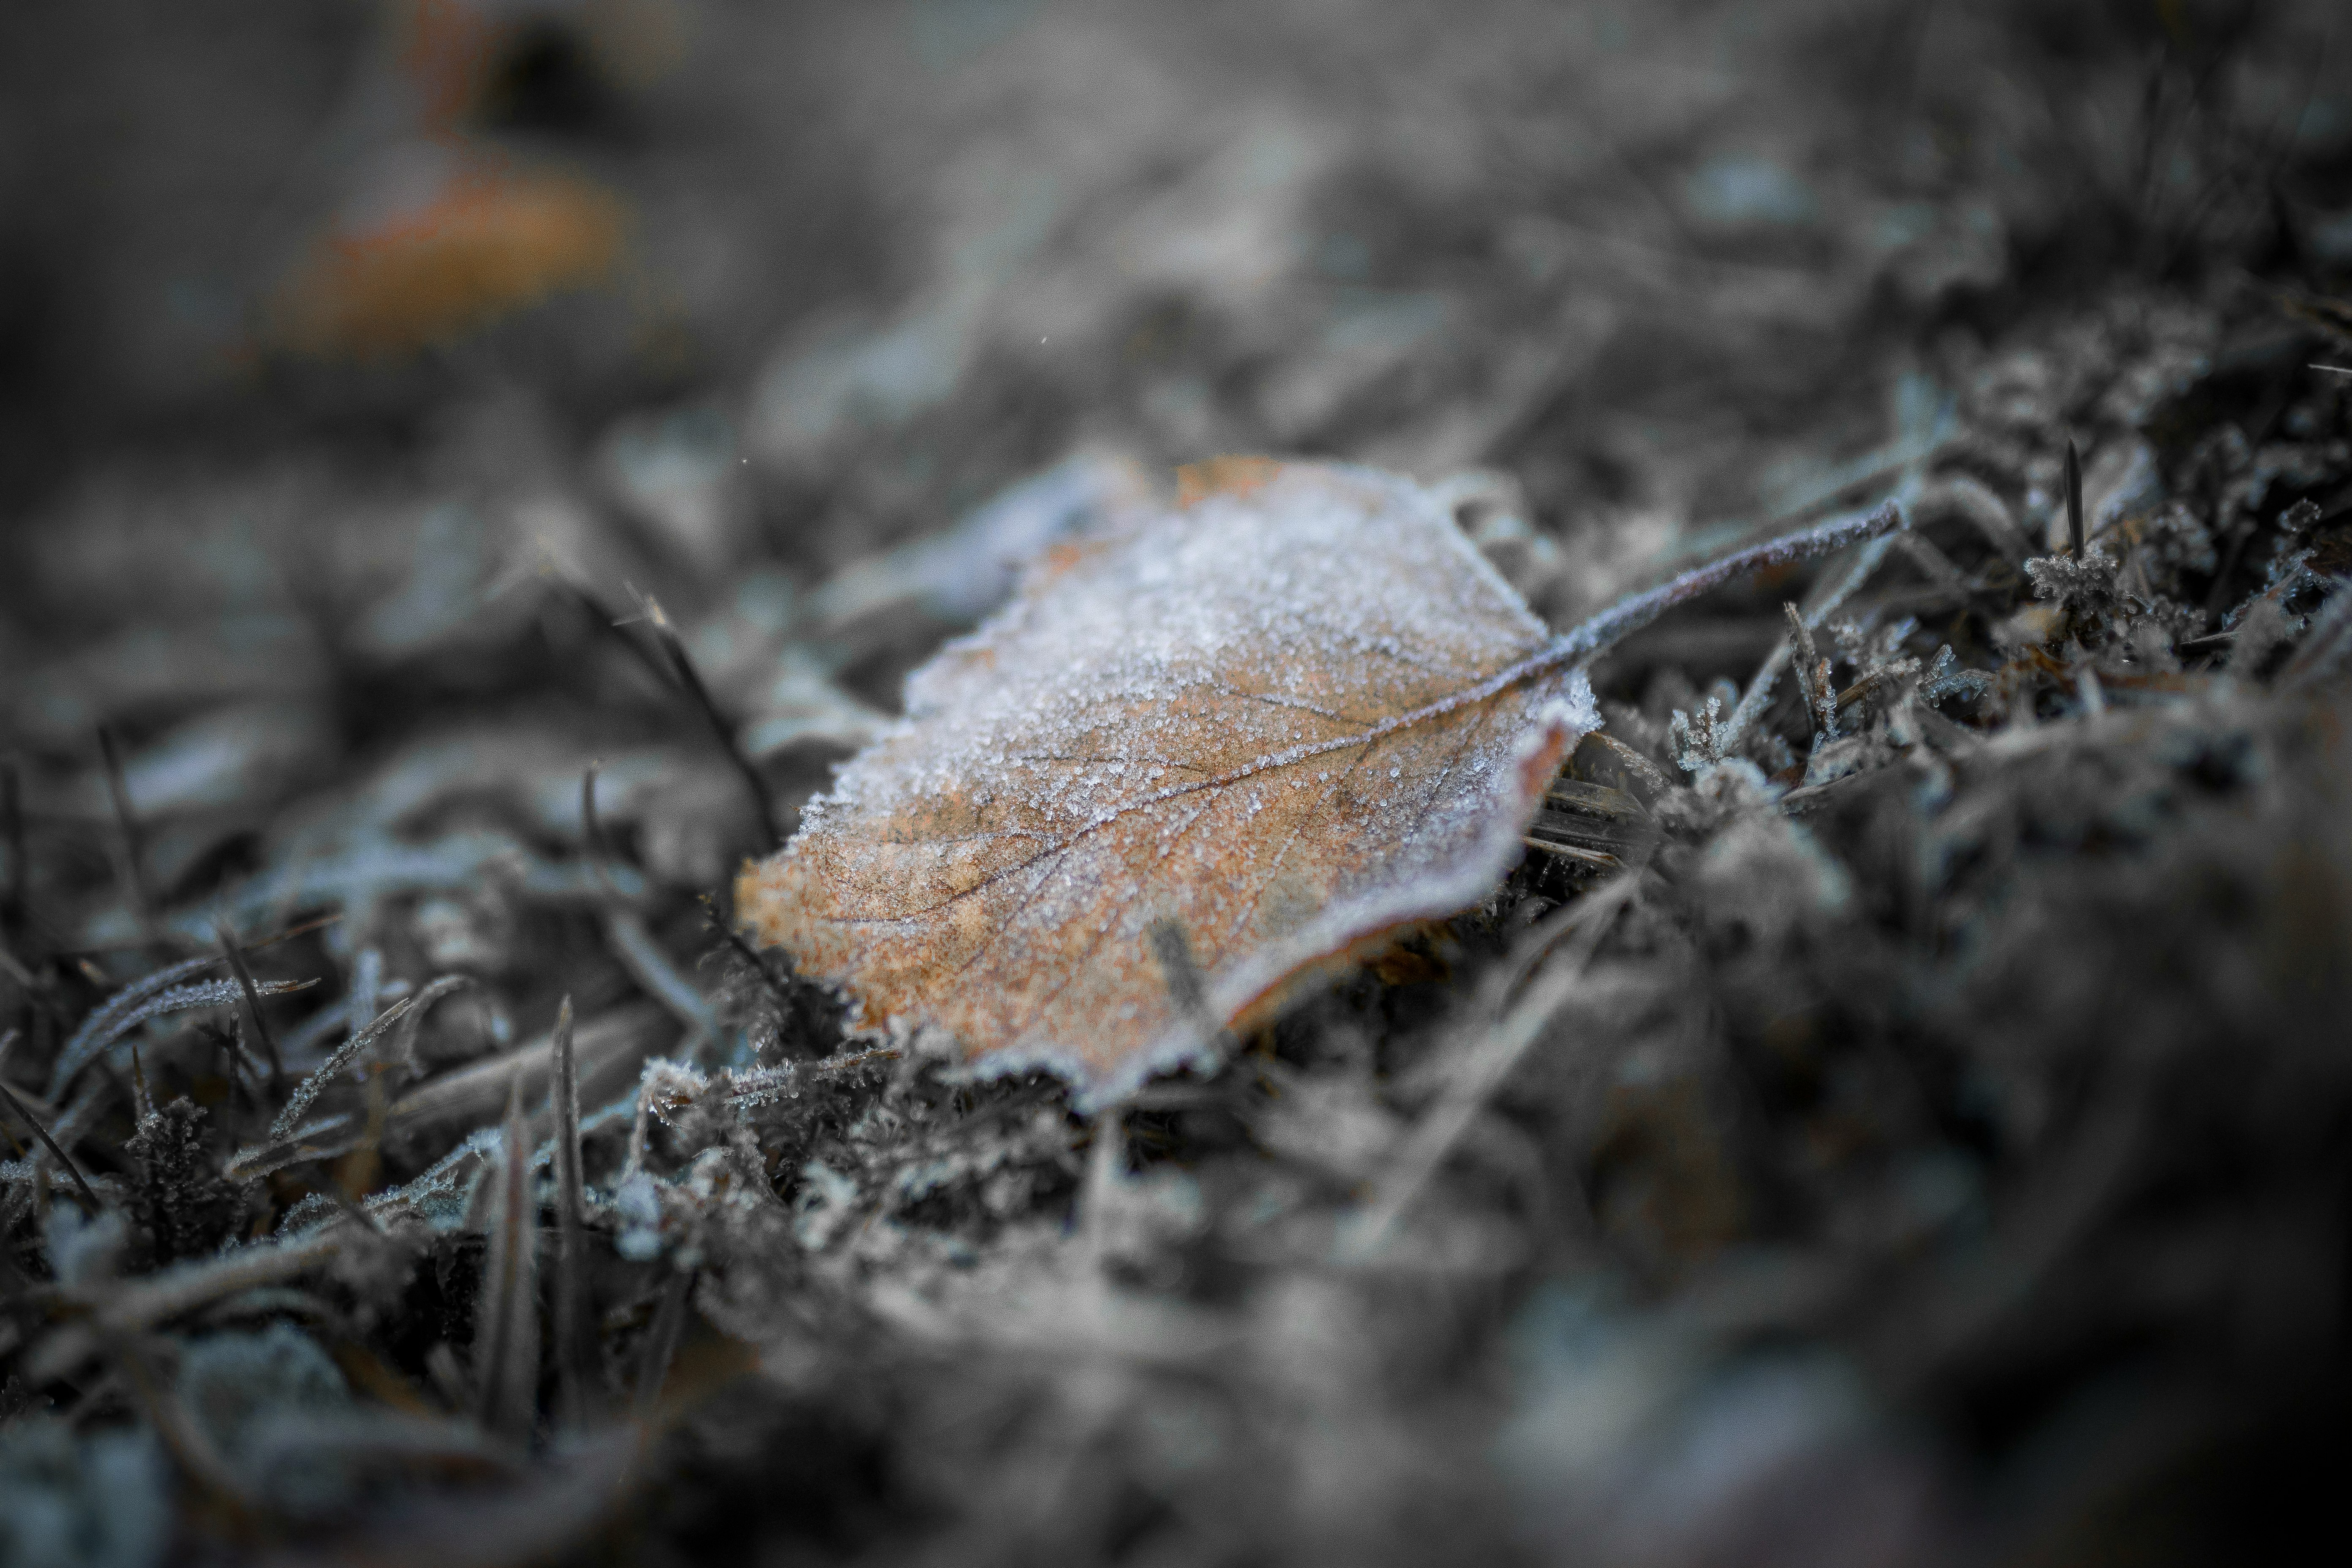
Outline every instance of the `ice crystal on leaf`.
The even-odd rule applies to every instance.
[[[1089,1104],[1118,1099],[1155,1070],[1212,1058],[1219,1030],[1263,1016],[1300,974],[1399,928],[1454,913],[1483,897],[1520,853],[1520,836],[1564,753],[1600,721],[1578,659],[1691,590],[1694,577],[1554,639],[1428,492],[1409,481],[1360,468],[1255,462],[1219,465],[1207,492],[1176,511],[1138,512],[1111,536],[1061,547],[1032,571],[1012,605],[909,678],[905,719],[847,765],[782,853],[744,871],[737,908],[761,942],[788,948],[803,973],[842,985],[864,1026],[919,1027],[950,1036],[965,1061],[989,1074],[1046,1067],[1071,1079]]]

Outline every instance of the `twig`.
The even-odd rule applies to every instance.
[[[551,1037],[554,1068],[550,1093],[558,1184],[558,1252],[553,1308],[560,1425],[574,1430],[583,1423],[587,1374],[582,1330],[585,1261],[584,1202],[576,1065],[572,1048],[573,1008],[568,993],[562,1000]]]

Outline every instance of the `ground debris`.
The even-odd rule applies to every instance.
[[[791,7],[406,2],[291,27],[27,8],[0,22],[0,91],[23,145],[0,216],[0,488],[22,540],[0,594],[0,1563],[524,1562],[1974,1563],[2268,1561],[2330,1519],[2351,1380],[2342,1306],[2351,1006],[2352,95],[2327,6],[1777,5],[1476,0],[1460,15],[1361,0],[1201,7],[998,0]],[[1043,1073],[975,1078],[940,1026],[1035,1003],[985,963],[937,976],[929,1005],[846,1007],[820,953],[751,949],[726,889],[775,834],[814,844],[866,792],[937,826],[1015,732],[1054,740],[1024,808],[1087,822],[1126,801],[1144,728],[1055,694],[1162,691],[1273,636],[1395,697],[1591,627],[1573,744],[1444,900],[1246,1011],[1212,921],[1108,900],[1169,1051],[1091,1099]],[[1128,566],[1229,583],[1255,642],[1152,593],[1040,649],[1008,631],[1149,531]],[[1394,490],[1375,528],[1277,536],[1234,492],[1286,483],[1270,450]],[[1668,605],[1643,591],[1748,545],[1828,526],[1846,545]],[[1192,715],[1247,761],[1298,744],[1331,690],[1248,705]],[[1333,826],[1390,854],[1426,826],[1371,768]],[[958,765],[872,771],[911,710],[971,740]],[[1123,1023],[1092,997],[1058,1016],[1056,1043],[1116,1054]],[[886,892],[924,882],[937,834],[871,847]],[[996,911],[1015,934],[1045,929],[1043,882]],[[1428,776],[1496,773],[1476,743]]]

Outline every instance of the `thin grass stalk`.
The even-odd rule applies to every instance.
[[[282,1100],[285,1092],[285,1077],[280,1052],[263,1015],[256,982],[247,959],[228,924],[222,922],[215,925],[215,934],[243,996],[245,1010],[269,1068],[268,1088],[273,1100]]]
[[[476,1317],[478,1417],[487,1428],[503,1435],[527,1436],[534,1407],[539,1355],[535,1268],[535,1217],[530,1201],[529,1146],[519,1085],[510,1091],[501,1135],[502,1151],[484,1279]]]
[[[551,1040],[554,1069],[551,1080],[551,1121],[553,1126],[558,1191],[558,1253],[553,1309],[560,1424],[568,1430],[583,1425],[589,1376],[583,1320],[585,1278],[584,1195],[572,998],[567,994],[562,1000]]]
[[[444,975],[408,997],[401,998],[360,1028],[297,1086],[270,1127],[267,1137],[275,1142],[292,1135],[300,1118],[333,1078],[397,1026],[397,1047],[390,1055],[393,1060],[404,1060],[413,1049],[413,1040],[423,1011],[445,996],[472,983],[464,975]]]
[[[782,847],[783,838],[764,779],[737,742],[734,728],[721,713],[696,669],[681,638],[656,600],[645,600],[648,618],[675,679],[694,702],[712,735],[744,784],[761,826],[763,853],[772,854]]]
[[[651,673],[681,688],[692,700],[735,771],[743,780],[763,833],[764,853],[773,853],[783,840],[763,778],[738,744],[732,729],[716,706],[675,630],[657,604],[649,598],[640,599],[662,652],[658,658],[648,652],[642,642],[622,629],[624,624],[600,599],[579,584],[566,581],[564,586],[577,603],[600,625],[613,631]]]
[[[1559,918],[1574,931],[1574,942],[1475,1045],[1462,1054],[1437,1102],[1420,1118],[1345,1235],[1342,1254],[1353,1261],[1367,1261],[1379,1255],[1403,1215],[1430,1183],[1488,1101],[1574,993],[1615,919],[1633,900],[1646,870],[1636,867],[1580,900]],[[1552,931],[1546,944],[1569,933],[1565,929]]]
[[[1727,721],[1719,731],[1719,745],[1727,755],[1762,715],[1781,670],[1788,667],[1793,656],[1793,643],[1784,637],[1762,663]],[[1871,536],[1856,552],[1849,568],[1824,591],[1817,589],[1811,607],[1801,616],[1807,627],[1819,627],[1864,584],[1881,564],[1896,536],[1884,533]],[[1869,515],[1874,519],[1895,507],[1891,501]]]
[[[2081,461],[2076,443],[2069,437],[2066,447],[2064,475],[2064,497],[2070,555],[2080,561],[2085,554],[2087,532],[2084,503]]]
[[[660,1395],[681,1339],[696,1271],[680,1270],[674,1274],[665,1291],[647,1338],[632,1404],[632,1419],[642,1434],[650,1429],[658,1412]]]
[[[50,1099],[58,1098],[69,1085],[71,1077],[129,1025],[130,1016],[142,1005],[221,963],[219,957],[206,956],[169,964],[121,987],[90,1012],[60,1047],[47,1092]]]
[[[65,1151],[51,1135],[47,1129],[4,1082],[0,1082],[0,1098],[16,1116],[28,1127],[72,1181],[91,1213],[102,1212],[105,1205]]]

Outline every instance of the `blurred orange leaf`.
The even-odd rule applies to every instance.
[[[1255,463],[1192,479],[1203,497],[1188,510],[1139,516],[1117,537],[1066,548],[1033,572],[1018,601],[974,637],[951,645],[908,682],[908,718],[846,767],[783,852],[743,873],[737,907],[762,942],[789,949],[803,973],[843,984],[870,1026],[894,1019],[950,1034],[967,1060],[994,1070],[1048,1067],[1099,1101],[1129,1091],[1151,1071],[1209,1055],[1220,1026],[1247,1024],[1303,972],[1400,927],[1454,913],[1485,895],[1520,852],[1519,836],[1568,747],[1599,722],[1584,676],[1566,664],[1519,668],[1548,647],[1546,628],[1471,546],[1436,500],[1411,482],[1360,469]]]
[[[275,341],[299,353],[367,359],[404,354],[458,336],[564,290],[593,287],[611,279],[625,247],[629,214],[622,197],[595,183],[564,173],[509,170],[490,155],[427,145],[419,153],[439,158],[423,198],[394,203],[392,210],[366,220],[342,222],[320,237],[278,291],[273,321]]]

